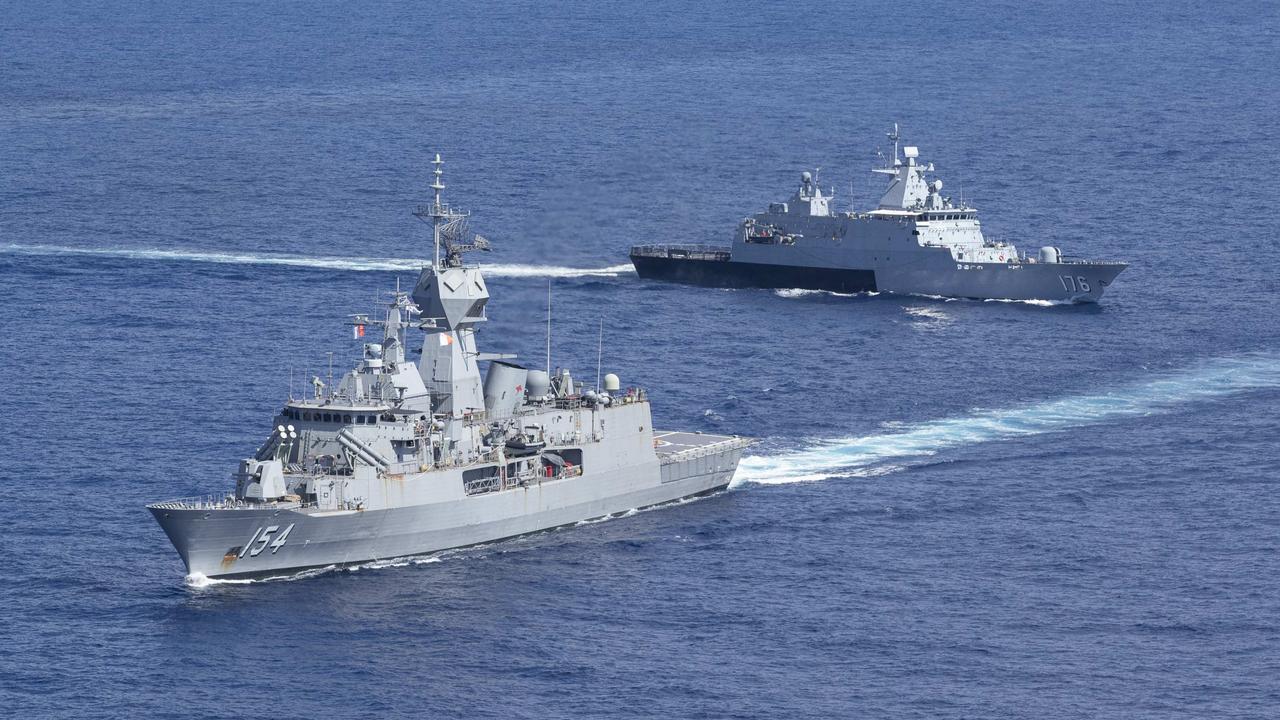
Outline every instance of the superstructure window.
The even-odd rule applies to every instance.
[[[332,421],[332,417],[330,413],[327,413],[323,414],[323,421],[326,422],[330,422]]]
[[[357,415],[356,418],[356,423],[359,424],[364,424],[365,422],[365,416],[363,415]]]
[[[349,424],[352,422],[351,416],[349,415],[344,415],[343,418],[343,422]]]

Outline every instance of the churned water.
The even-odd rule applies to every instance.
[[[961,717],[1114,718],[1273,717],[1280,713],[1280,413],[1280,343],[1276,230],[1280,17],[1272,3],[854,4],[658,3],[637,6],[543,3],[6,3],[0,21],[0,295],[5,412],[0,591],[0,714],[16,717]],[[731,490],[709,498],[474,549],[253,584],[189,580],[144,502],[223,490],[294,384],[358,354],[342,323],[415,275],[429,236],[409,212],[428,195],[429,159],[444,154],[446,199],[474,211],[474,227],[492,240],[490,317],[481,344],[542,363],[546,285],[554,284],[554,360],[589,374],[603,318],[606,370],[650,389],[659,426],[759,436]],[[805,292],[707,290],[640,281],[624,262],[630,243],[724,241],[740,217],[788,195],[804,168],[835,189],[839,209],[875,203],[874,151],[893,121],[938,169],[949,190],[978,206],[989,236],[1133,263],[1096,308]]]

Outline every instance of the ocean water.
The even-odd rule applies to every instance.
[[[673,3],[145,3],[5,2],[0,17],[0,295],[5,426],[0,585],[0,715],[12,717],[1261,718],[1280,716],[1280,314],[1277,234],[1280,13],[1272,3],[875,4]],[[660,426],[759,436],[730,490],[705,499],[459,552],[271,582],[189,585],[167,540],[142,507],[148,501],[222,491],[237,460],[255,448],[291,383],[357,354],[341,322],[417,272],[429,236],[409,211],[426,197],[432,153],[444,154],[448,200],[474,211],[474,227],[492,240],[490,318],[480,343],[541,361],[545,287],[555,287],[555,360],[589,374],[603,318],[606,370],[649,388]],[[878,185],[866,172],[893,121],[1000,239],[1132,262],[1099,306],[1073,307],[804,292],[708,290],[641,281],[626,266],[626,247],[639,241],[724,241],[738,219],[790,193],[800,171],[817,167],[842,208],[872,206]]]

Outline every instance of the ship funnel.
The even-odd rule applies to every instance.
[[[513,415],[523,402],[525,387],[530,373],[527,368],[512,363],[493,361],[490,365],[484,384],[484,404],[489,417],[507,417]]]

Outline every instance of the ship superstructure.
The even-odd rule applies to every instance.
[[[901,145],[897,125],[888,136],[892,143],[892,159],[872,171],[887,176],[889,182],[875,209],[864,212],[837,212],[832,206],[832,191],[824,194],[812,173],[802,172],[800,186],[787,202],[771,203],[766,210],[741,221],[730,246],[675,245],[642,245],[631,248],[630,257],[640,277],[722,287],[805,288],[847,293],[879,292],[964,298],[1096,302],[1126,266],[1123,262],[1088,260],[1065,256],[1057,247],[1046,246],[1029,255],[1012,244],[984,237],[976,209],[943,194],[943,182],[934,176],[934,166],[920,162],[918,147]]]
[[[488,241],[468,230],[466,213],[442,203],[442,160],[436,155],[432,203],[414,214],[432,224],[436,260],[423,270],[411,293],[395,291],[380,316],[352,315],[353,335],[373,338],[363,344],[360,362],[331,387],[316,376],[304,398],[289,398],[272,421],[273,431],[253,456],[240,461],[233,492],[214,498],[173,500],[147,506],[178,550],[191,575],[214,578],[274,575],[304,568],[348,565],[482,543],[712,492],[728,485],[748,440],[738,437],[654,431],[647,392],[637,387],[624,388],[615,374],[604,375],[598,387],[589,388],[566,369],[531,369],[514,362],[515,355],[478,352],[475,329],[485,321],[489,292],[479,267],[463,263],[465,251],[488,249]],[[411,361],[407,348],[420,331],[420,361]]]

